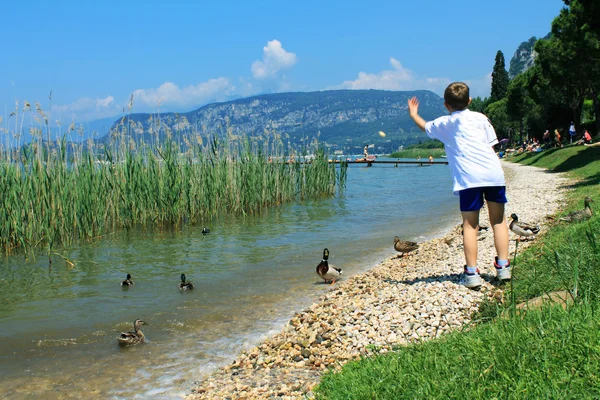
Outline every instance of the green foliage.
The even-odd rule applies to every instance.
[[[425,142],[408,146],[404,149],[406,150],[418,148],[423,149],[442,149],[444,148],[444,144],[440,141],[436,139],[429,139],[431,140],[426,140]]]
[[[507,108],[507,98],[494,102],[487,106],[485,113],[489,119],[492,123],[496,132],[498,139],[508,137],[512,139],[515,131],[515,125],[511,121],[508,115]]]
[[[438,159],[446,155],[445,150],[437,148],[417,148],[408,149],[395,152],[390,155],[391,158],[410,158],[414,159],[418,157],[426,161],[430,154],[436,159]]]
[[[504,98],[508,87],[509,81],[508,73],[505,68],[505,61],[503,53],[499,50],[496,55],[495,62],[492,73],[491,93],[490,100],[492,103],[500,100]]]
[[[483,113],[484,113],[485,109],[486,108],[488,99],[481,99],[481,97],[475,97],[477,98],[473,98],[468,108],[472,111]]]

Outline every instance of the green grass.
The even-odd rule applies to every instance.
[[[513,268],[513,279],[507,289],[505,305],[485,303],[477,317],[479,322],[472,327],[437,340],[400,348],[391,353],[367,358],[347,364],[340,373],[328,372],[315,390],[317,399],[482,398],[554,398],[559,399],[600,398],[600,332],[598,318],[600,298],[600,221],[595,215],[591,220],[572,224],[556,222],[527,249],[518,253]],[[566,172],[573,182],[564,208],[558,215],[583,207],[583,199],[586,195],[600,200],[600,189],[597,184],[600,173],[600,148],[575,146],[538,153],[511,157],[511,161],[548,168],[556,172]],[[514,304],[554,290],[569,290],[575,297],[575,303],[566,310],[556,306],[528,312],[523,319],[514,312]]]
[[[445,153],[445,149],[433,148],[414,148],[395,152],[390,155],[391,158],[415,158],[420,157],[423,159],[427,159],[429,155],[433,155],[434,158],[441,158]]]

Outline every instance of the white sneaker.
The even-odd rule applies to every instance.
[[[497,274],[497,278],[502,281],[510,280],[511,279],[510,260],[508,265],[504,266],[499,266],[497,262],[498,262],[498,257],[495,257],[494,265],[496,269]]]
[[[476,288],[481,286],[483,282],[479,272],[478,268],[476,273],[469,273],[467,272],[467,268],[465,265],[464,270],[464,274],[462,279],[460,283],[464,286],[468,288]]]

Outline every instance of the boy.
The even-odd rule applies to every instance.
[[[462,283],[469,288],[478,288],[482,283],[477,264],[477,238],[479,222],[479,211],[486,200],[488,206],[490,223],[493,228],[495,246],[497,254],[494,264],[499,280],[507,280],[511,279],[510,264],[508,258],[508,229],[505,216],[505,203],[506,203],[504,174],[499,159],[492,148],[498,141],[494,130],[488,119],[482,114],[468,110],[471,100],[468,86],[461,82],[453,82],[444,91],[444,105],[451,114],[426,122],[418,113],[419,101],[414,97],[408,101],[409,114],[418,127],[430,137],[440,140],[444,145],[449,165],[452,171],[454,193],[459,195],[461,212],[463,221],[463,240],[466,263]]]

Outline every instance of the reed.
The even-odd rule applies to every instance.
[[[34,139],[29,145],[19,147],[20,135],[6,129],[2,131],[6,136],[0,142],[0,246],[7,255],[16,252],[70,245],[77,241],[91,239],[116,230],[138,227],[160,229],[198,223],[225,214],[245,215],[260,212],[268,207],[291,201],[333,195],[345,185],[347,164],[329,164],[326,152],[317,147],[313,148],[314,158],[311,163],[288,162],[295,149],[288,143],[285,147],[281,135],[275,133],[258,137],[219,137],[198,133],[185,124],[180,125],[180,131],[172,132],[155,115],[150,140],[135,130],[139,128],[125,116],[110,134],[110,140],[104,143],[90,140],[83,143],[73,143],[68,136],[77,129],[72,125],[60,140],[46,141],[42,136],[50,138],[49,128],[42,118],[42,129],[32,131]],[[175,143],[174,132],[179,140]]]

